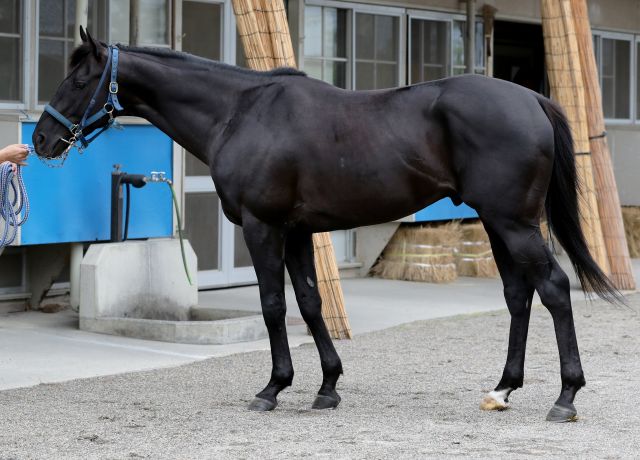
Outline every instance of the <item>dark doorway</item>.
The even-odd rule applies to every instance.
[[[544,45],[542,25],[502,21],[496,21],[494,35],[494,77],[514,82],[546,95],[548,94],[548,87],[546,81]]]

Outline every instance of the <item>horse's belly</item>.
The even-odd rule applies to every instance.
[[[328,186],[323,192],[302,201],[297,210],[297,220],[304,223],[308,227],[315,231],[321,231],[370,225],[396,220],[414,213],[447,195],[447,191],[434,183],[424,181],[420,184],[414,184],[409,179],[385,184],[368,183],[338,185]]]

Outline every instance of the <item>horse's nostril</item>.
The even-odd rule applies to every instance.
[[[46,138],[45,134],[39,133],[36,138],[36,144],[41,145],[45,142]]]

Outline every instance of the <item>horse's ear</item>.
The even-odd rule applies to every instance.
[[[88,30],[86,32],[87,40],[91,45],[92,51],[95,57],[98,58],[100,57],[99,51],[100,45],[98,41],[93,38],[90,34]]]
[[[82,41],[82,42],[86,43],[88,40],[87,34],[86,34],[85,30],[81,24],[79,27],[80,33],[80,37]]]

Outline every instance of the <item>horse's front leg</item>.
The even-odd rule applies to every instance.
[[[277,395],[285,388],[291,385],[294,374],[287,337],[285,318],[286,314],[286,306],[284,294],[284,234],[283,229],[268,225],[245,213],[243,213],[243,234],[251,256],[258,279],[261,303],[263,315],[269,336],[272,359],[272,370],[271,377],[266,387],[260,392],[256,396],[249,406],[249,410],[262,411],[273,410],[277,405]]]

